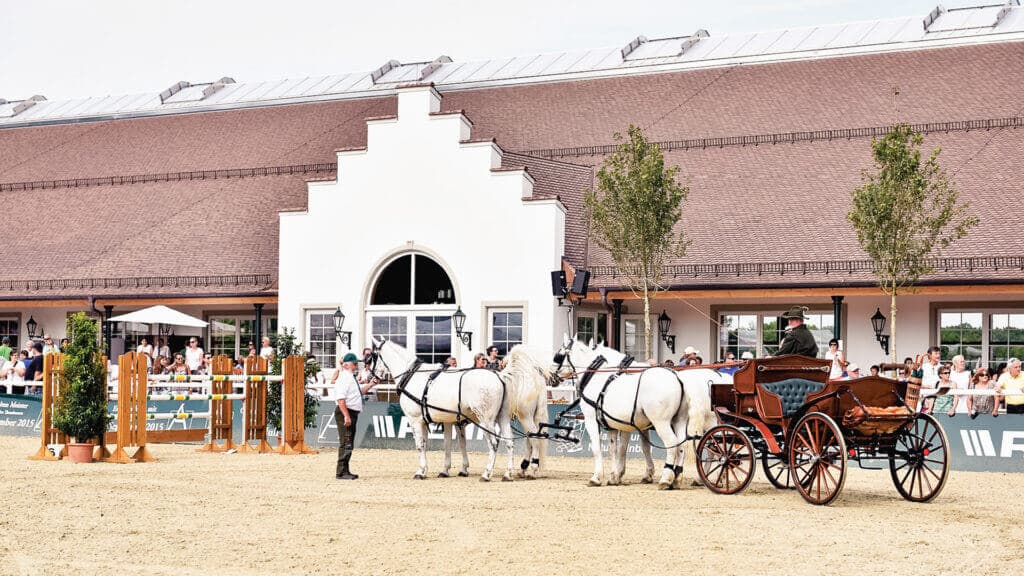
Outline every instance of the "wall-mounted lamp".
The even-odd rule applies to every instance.
[[[660,338],[673,355],[675,352],[675,346],[676,336],[668,334],[671,324],[671,319],[667,314],[665,310],[664,310],[658,318],[658,329]]]
[[[459,339],[467,348],[472,349],[472,332],[463,330],[465,325],[466,315],[461,310],[460,305],[452,316],[456,334]]]
[[[335,333],[345,347],[351,349],[351,331],[343,331],[342,329],[344,324],[345,316],[339,306],[333,315]]]
[[[880,308],[876,308],[876,312],[872,315],[870,319],[875,336],[881,347],[887,356],[889,353],[889,349],[890,335],[882,334],[886,320],[886,317],[881,313]]]
[[[29,339],[34,339],[36,336],[38,325],[34,319],[30,314],[30,317],[26,324]]]

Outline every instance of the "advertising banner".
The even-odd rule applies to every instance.
[[[969,471],[1024,472],[1024,415],[979,416],[975,420],[959,414],[953,417],[937,416],[948,437],[952,469]],[[359,418],[356,442],[358,448],[415,449],[412,427],[397,403],[367,402]],[[0,394],[0,435],[40,436],[41,399],[37,396]],[[334,419],[334,402],[320,401],[315,427],[306,430],[306,443],[312,446],[329,449],[338,446],[337,428]],[[582,420],[571,419],[562,422],[573,427],[572,436],[579,439],[578,443],[548,441],[548,454],[554,456],[591,457],[590,441]],[[207,401],[192,400],[188,401],[155,401],[147,403],[147,411],[151,413],[206,413],[210,407]],[[147,421],[147,430],[205,429],[209,426],[205,416],[196,418]],[[471,423],[467,428],[467,449],[476,452],[486,452],[488,434]],[[431,451],[443,449],[443,433],[439,424],[428,427],[428,446]],[[235,402],[236,410],[233,420],[235,439],[242,438],[242,402]],[[628,457],[638,458],[642,455],[639,434],[630,434]],[[550,405],[548,409],[550,423],[554,421],[564,405]],[[601,432],[602,451],[608,452],[607,432]],[[520,437],[516,442],[517,454],[522,454],[526,441]],[[664,450],[655,447],[653,452],[655,460],[664,458]],[[111,402],[109,410],[116,417],[117,404]],[[659,446],[663,443],[653,432],[652,441]],[[269,433],[272,445],[277,432],[272,429]],[[110,430],[116,430],[116,419],[111,424]]]

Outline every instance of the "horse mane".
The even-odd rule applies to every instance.
[[[553,375],[546,362],[540,360],[540,353],[523,345],[515,345],[506,356],[506,368],[500,372],[502,379],[509,383],[511,388],[510,403],[512,414],[516,414],[521,406],[527,405],[529,401],[535,397],[540,397],[546,405],[546,384],[552,379]]]

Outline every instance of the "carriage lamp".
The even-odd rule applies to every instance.
[[[342,329],[344,324],[345,316],[339,306],[333,315],[335,333],[343,345],[347,348],[351,348],[351,331],[343,331]]]
[[[889,345],[890,335],[882,334],[886,320],[886,317],[881,313],[880,308],[876,308],[876,312],[872,315],[870,319],[875,336],[881,347],[887,356],[889,353]]]
[[[675,352],[675,344],[676,336],[668,334],[671,324],[671,319],[663,308],[663,311],[658,318],[658,329],[661,340],[665,342],[666,346],[673,355]]]
[[[464,326],[465,326],[466,316],[461,310],[461,306],[460,305],[452,316],[452,320],[455,328],[456,335],[465,346],[470,349],[472,348],[472,332],[463,330]]]
[[[36,336],[36,332],[38,325],[34,319],[30,314],[30,317],[26,324],[28,335],[30,339],[34,339]]]

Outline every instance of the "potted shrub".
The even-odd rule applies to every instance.
[[[72,439],[68,446],[69,458],[74,462],[91,462],[94,440],[102,440],[109,424],[105,391],[106,386],[103,361],[98,342],[97,323],[82,313],[76,313],[67,320],[67,330],[69,342],[64,351],[63,372],[60,390],[60,400],[54,414],[52,425]]]

